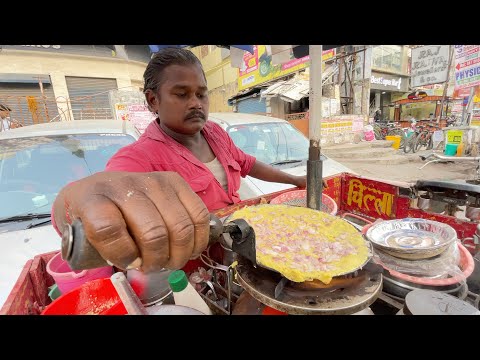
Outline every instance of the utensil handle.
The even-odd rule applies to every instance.
[[[87,239],[83,225],[80,219],[75,219],[72,223],[72,225],[67,225],[62,236],[62,258],[67,261],[72,270],[83,270],[97,268],[105,266],[111,266],[112,264],[106,261],[91,244],[89,240]],[[220,237],[223,232],[223,225],[220,219],[213,214],[210,214],[210,226],[209,245],[219,241]],[[141,267],[141,258],[136,258],[126,269]]]
[[[115,272],[110,278],[112,283],[115,288],[129,315],[147,315],[148,313],[129,283],[123,272]]]
[[[91,245],[86,236],[82,221],[76,218],[72,223],[72,225],[67,225],[62,236],[62,257],[69,265],[72,270],[83,270],[97,268],[111,265],[104,259],[101,256],[95,248]]]

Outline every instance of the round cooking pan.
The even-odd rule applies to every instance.
[[[360,265],[355,268],[340,274],[336,274],[334,278],[343,276],[354,273],[359,270],[360,270],[371,260],[372,256],[372,250],[371,245],[369,241],[364,241],[368,248],[368,255],[366,260]],[[231,248],[232,239],[229,234],[225,233],[223,239],[227,241],[226,246]],[[274,272],[279,273],[283,276],[279,271],[257,262],[257,266]],[[222,218],[224,225],[228,224],[231,220],[233,213],[223,219]],[[337,217],[340,219],[352,226],[350,222],[342,218]],[[264,206],[265,204],[260,205],[248,206],[251,207],[260,206]],[[285,206],[295,207],[296,206],[281,204]],[[318,280],[312,280],[315,281],[320,281]]]

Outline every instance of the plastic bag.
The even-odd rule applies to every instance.
[[[463,270],[459,267],[460,261],[460,253],[457,242],[453,242],[444,252],[432,258],[417,260],[408,260],[394,257],[375,248],[373,250],[373,260],[388,269],[412,276],[436,279],[444,279],[450,277],[463,277]]]

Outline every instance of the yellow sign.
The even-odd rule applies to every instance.
[[[349,188],[347,200],[347,204],[351,206],[353,202],[358,205],[359,209],[364,208],[368,211],[370,211],[369,203],[373,203],[376,212],[380,215],[384,214],[390,217],[392,213],[392,209],[394,197],[394,195],[386,192],[365,186],[360,180],[356,179],[351,179],[349,183]],[[365,191],[368,194],[364,194]]]
[[[272,56],[267,54],[265,45],[254,45],[254,54],[246,53],[244,54],[242,64],[239,69],[238,78],[238,90],[240,91],[254,86],[301,70],[309,66],[310,60],[308,55],[301,58],[295,58],[291,50],[290,56],[291,60],[282,64],[272,65]],[[322,52],[322,62],[331,59],[335,56],[335,49],[333,49]]]
[[[464,131],[458,130],[449,130],[447,133],[447,143],[454,144],[459,144],[462,142],[463,132]]]

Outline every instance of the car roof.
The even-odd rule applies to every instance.
[[[225,126],[232,126],[246,124],[269,123],[276,123],[280,122],[284,123],[288,123],[286,120],[279,118],[268,116],[255,114],[241,113],[222,112],[220,113],[216,112],[214,113],[209,113],[209,119],[215,122]]]
[[[139,133],[133,125],[127,121],[115,120],[75,120],[73,121],[68,121],[45,123],[25,126],[23,127],[0,132],[0,140],[5,139],[28,137],[51,135],[84,134],[99,133],[129,134],[137,138],[139,137]]]

